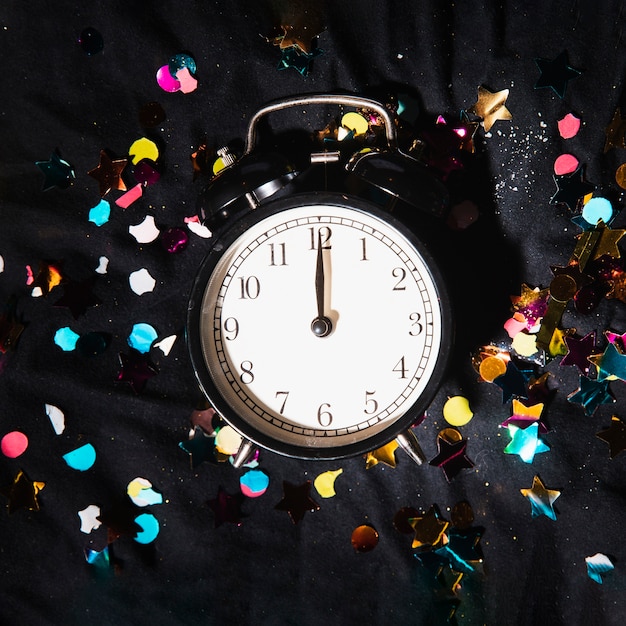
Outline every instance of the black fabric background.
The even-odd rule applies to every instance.
[[[623,382],[610,383],[616,401],[589,417],[566,397],[578,388],[577,368],[548,364],[556,397],[546,409],[551,431],[543,438],[552,448],[528,465],[503,451],[509,436],[497,426],[512,413],[497,386],[478,382],[469,353],[483,344],[507,340],[502,328],[521,283],[547,288],[552,276],[550,266],[567,264],[578,232],[565,209],[548,203],[555,190],[551,165],[561,152],[575,153],[598,190],[621,208],[622,198],[613,176],[626,154],[617,148],[604,153],[605,129],[624,98],[626,19],[622,2],[328,2],[317,46],[323,51],[305,78],[293,69],[277,70],[281,52],[266,41],[278,21],[268,2],[79,2],[7,1],[0,8],[0,256],[0,305],[14,295],[25,329],[16,348],[2,356],[0,372],[0,435],[21,429],[31,445],[19,459],[0,459],[0,487],[9,486],[20,467],[35,481],[44,481],[39,511],[0,511],[0,622],[7,624],[444,624],[448,603],[432,576],[413,556],[410,537],[393,528],[393,514],[406,505],[425,511],[436,503],[446,519],[456,502],[469,500],[483,533],[484,573],[463,576],[455,618],[458,624],[621,624],[626,616],[624,541],[626,457],[609,458],[608,446],[595,436],[615,414],[626,419]],[[179,255],[166,254],[158,243],[139,246],[126,230],[149,213],[163,226],[183,226],[207,177],[193,178],[190,156],[205,136],[211,148],[242,139],[250,116],[269,100],[309,92],[343,91],[366,96],[410,92],[420,97],[424,119],[471,108],[481,84],[493,91],[511,89],[507,105],[514,117],[476,135],[477,153],[465,193],[480,206],[480,220],[464,233],[453,233],[444,257],[456,289],[459,342],[448,377],[418,433],[427,458],[434,457],[445,397],[463,393],[476,414],[462,432],[475,465],[448,483],[439,468],[414,465],[399,451],[395,469],[381,464],[366,471],[363,458],[325,463],[299,461],[263,452],[260,465],[271,477],[267,494],[244,502],[242,523],[218,526],[208,504],[220,487],[236,494],[240,472],[227,465],[202,464],[194,471],[178,444],[188,436],[191,414],[200,400],[183,339],[188,294],[196,271],[210,242],[191,234],[189,247]],[[148,478],[165,500],[149,509],[161,523],[156,542],[143,547],[124,535],[111,544],[117,571],[99,572],[85,562],[84,548],[103,549],[107,529],[81,534],[77,512],[93,502],[107,509],[124,500],[127,483],[137,476]],[[99,228],[88,221],[88,210],[99,201],[98,183],[86,173],[97,165],[101,148],[123,157],[134,140],[154,136],[163,148],[163,177],[126,211],[113,208],[110,222]],[[25,268],[46,260],[63,260],[65,275],[78,280],[92,275],[101,254],[110,258],[109,270],[93,287],[101,302],[75,321],[67,310],[53,306],[63,287],[42,298],[31,298]],[[151,350],[159,372],[139,395],[118,381],[118,356],[134,323],[150,322],[161,336],[180,335],[169,356]],[[275,510],[285,480],[298,484],[341,466],[334,499],[315,497],[321,508],[294,525],[284,511]],[[164,93],[155,82],[156,70],[179,52],[188,52],[197,60],[199,88],[191,94]],[[587,317],[568,309],[567,322],[580,336],[592,330],[626,332],[625,304],[611,299]],[[53,335],[61,326],[110,334],[108,350],[94,359],[58,349]],[[534,89],[539,74],[535,58],[553,59],[564,50],[581,75],[570,81],[563,100],[550,89]],[[534,517],[519,489],[530,487],[535,473],[560,494],[557,521]],[[36,165],[57,150],[77,171],[71,188],[42,191],[43,175]],[[66,467],[61,455],[87,441],[97,449],[96,464],[83,474]],[[353,529],[364,522],[377,527],[381,541],[371,553],[356,553],[349,542]],[[588,578],[584,558],[598,552],[613,556],[615,569],[601,586]],[[140,297],[129,291],[128,274],[146,266],[157,280],[155,291]],[[90,25],[104,36],[104,51],[88,57],[76,42],[81,31]],[[138,122],[140,106],[159,101],[168,119],[148,132]],[[578,136],[566,141],[559,137],[555,122],[570,111],[584,121]],[[66,432],[55,436],[44,410],[45,402],[61,407],[66,417]],[[289,118],[310,132],[326,125],[308,109]]]

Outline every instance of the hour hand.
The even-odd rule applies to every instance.
[[[315,276],[315,288],[317,307],[317,315],[313,320],[311,324],[311,329],[314,334],[319,337],[324,337],[330,334],[332,330],[332,322],[325,314],[325,282],[324,259],[321,232],[320,230],[318,234],[316,267]]]

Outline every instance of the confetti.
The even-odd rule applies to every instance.
[[[239,526],[242,524],[242,516],[241,507],[243,494],[239,494],[231,495],[224,490],[220,485],[216,497],[208,502],[209,506],[214,514],[214,525],[216,529],[224,523],[230,523]]]
[[[198,82],[196,78],[191,74],[189,68],[183,68],[177,72],[175,77],[179,84],[179,89],[182,93],[187,94],[192,92],[197,89]]]
[[[0,449],[5,456],[9,458],[16,458],[22,455],[28,447],[29,442],[27,436],[23,433],[19,431],[13,431],[4,435],[0,443]]]
[[[311,481],[306,481],[299,485],[295,485],[288,481],[283,481],[283,497],[279,503],[275,505],[276,510],[286,511],[294,524],[298,524],[303,519],[306,512],[313,512],[318,511],[321,507],[310,497]]]
[[[100,507],[94,504],[90,504],[84,509],[78,511],[78,515],[81,521],[80,531],[86,534],[88,534],[97,529],[102,525],[98,518],[101,513]]]
[[[100,551],[87,548],[84,549],[85,560],[89,565],[104,571],[111,569],[111,562],[109,546],[107,545]]]
[[[92,444],[88,443],[67,453],[62,456],[63,459],[70,468],[80,471],[85,471],[91,468],[95,462],[96,458],[96,451]]]
[[[102,36],[99,31],[92,27],[86,27],[79,35],[78,42],[82,50],[89,56],[96,54],[102,51],[104,46],[104,41]]]
[[[368,524],[363,524],[354,529],[351,536],[351,544],[355,551],[362,553],[369,552],[377,546],[379,541],[379,533],[374,527]]]
[[[252,498],[259,497],[265,493],[269,485],[269,477],[263,471],[256,469],[250,469],[240,477],[240,489],[245,496]]]
[[[142,126],[148,128],[152,128],[157,126],[166,120],[166,114],[160,103],[153,101],[142,106],[139,110],[139,121]]]
[[[593,197],[583,206],[582,215],[583,219],[590,224],[595,225],[601,220],[606,224],[610,223],[613,216],[613,209],[611,203],[608,199],[600,197]]]
[[[134,324],[131,332],[127,340],[129,346],[141,353],[145,353],[149,352],[153,343],[158,336],[156,330],[150,325],[146,323],[137,323],[139,324]]]
[[[162,353],[166,356],[168,356],[173,346],[177,339],[177,335],[170,335],[155,343],[154,342],[154,347],[160,349]]]
[[[7,505],[8,513],[11,514],[17,510],[25,508],[32,511],[40,511],[40,506],[38,496],[39,492],[45,487],[45,483],[40,481],[31,481],[24,472],[23,470],[19,470],[16,475],[11,485],[0,490],[0,494],[3,494],[8,500]]]
[[[554,165],[554,173],[559,176],[563,175],[570,174],[576,171],[579,165],[579,161],[574,155],[568,154],[562,154],[555,160]]]
[[[471,469],[475,464],[466,456],[467,440],[463,439],[459,431],[454,428],[446,428],[439,432],[437,439],[438,454],[428,464],[439,467],[443,470],[445,478],[449,482],[463,469]]]
[[[443,407],[443,417],[448,423],[454,426],[462,426],[467,424],[473,418],[473,413],[470,408],[468,399],[462,396],[454,396],[447,399]]]
[[[159,155],[159,150],[157,144],[153,141],[145,137],[143,137],[133,142],[129,149],[128,153],[131,158],[131,164],[136,165],[141,161],[145,159],[155,162],[158,161]]]
[[[77,342],[80,336],[68,327],[64,327],[57,330],[54,337],[54,343],[58,346],[64,351],[71,351],[75,350]]]
[[[144,159],[137,164],[134,169],[134,176],[140,187],[156,184],[160,179],[161,175],[155,163]],[[138,189],[135,193],[139,193]]]
[[[138,243],[149,243],[157,239],[160,233],[160,231],[156,225],[154,216],[148,214],[141,223],[129,226],[128,229],[129,233],[135,238]]]
[[[111,212],[111,208],[109,203],[106,199],[101,199],[99,203],[95,206],[90,209],[89,214],[89,221],[93,223],[99,227],[103,225],[109,221]]]
[[[581,338],[570,336],[565,337],[565,342],[568,349],[567,353],[559,363],[563,366],[577,366],[583,375],[587,375],[591,364],[588,359],[595,347],[596,339],[596,332],[591,330],[588,334]]]
[[[612,459],[622,452],[626,451],[626,425],[618,416],[613,415],[611,419],[611,426],[607,429],[596,433],[596,437],[609,444],[610,458]]]
[[[143,544],[148,544],[153,542],[159,534],[160,526],[158,521],[154,515],[150,513],[142,513],[135,518],[134,522],[140,527],[140,530],[133,539],[138,543]]]
[[[538,436],[538,431],[539,425],[535,422],[524,428],[520,428],[511,424],[507,426],[511,440],[504,450],[504,454],[516,454],[526,463],[532,463],[536,454],[550,451],[550,449]]]
[[[191,470],[196,469],[202,463],[206,461],[213,463],[217,463],[215,451],[214,438],[206,434],[200,426],[195,426],[188,440],[179,442],[179,447],[189,455]]]
[[[53,152],[48,161],[37,161],[36,166],[43,172],[44,176],[43,191],[47,191],[54,188],[65,189],[69,187],[75,177],[74,168],[66,161],[60,157],[58,153]]]
[[[599,381],[588,378],[582,374],[579,378],[579,388],[568,396],[567,400],[572,403],[582,405],[587,416],[591,416],[600,405],[616,402],[610,393],[608,380]]]
[[[143,193],[143,187],[141,184],[137,184],[121,196],[115,200],[115,204],[121,208],[126,209],[133,203],[137,200],[142,197]]]
[[[581,120],[577,117],[571,113],[567,113],[562,119],[558,120],[557,124],[560,136],[564,139],[569,139],[574,137],[578,133],[581,124]]]
[[[195,74],[197,71],[197,67],[195,59],[187,54],[182,53],[171,56],[168,62],[168,70],[173,77],[175,77],[181,69],[187,69],[191,74]]]
[[[99,264],[97,268],[95,270],[96,273],[101,274],[103,275],[107,273],[108,265],[109,263],[109,259],[105,256],[100,256],[99,259]]]
[[[585,558],[585,564],[586,562],[588,576],[594,581],[600,584],[603,583],[602,575],[613,571],[614,567],[613,563],[609,557],[601,553],[595,553],[597,554]]]
[[[365,456],[367,470],[381,462],[391,467],[396,468],[396,463],[395,452],[399,445],[397,441],[393,440],[384,446],[375,450],[368,452]]]
[[[189,242],[189,238],[186,232],[180,228],[167,228],[161,235],[161,242],[165,250],[169,253],[174,254],[179,253],[185,250]]]
[[[622,117],[619,106],[614,113],[611,121],[605,130],[605,136],[604,154],[613,148],[626,148],[626,119]]]
[[[478,86],[478,100],[468,111],[481,118],[485,132],[489,132],[495,122],[499,120],[507,121],[512,119],[512,115],[505,105],[507,99],[509,94],[509,90],[505,89],[498,92],[492,92],[482,86]]]
[[[202,238],[210,238],[212,235],[211,231],[205,226],[200,223],[198,217],[192,217],[190,218],[185,218],[185,222],[190,231]]]
[[[131,348],[128,354],[119,352],[118,357],[120,362],[121,368],[117,378],[118,382],[127,382],[131,387],[135,393],[140,393],[144,390],[148,380],[156,375],[158,371],[150,359],[148,354],[145,354]]]
[[[170,73],[168,65],[165,65],[160,67],[157,71],[156,75],[156,79],[157,83],[162,90],[167,92],[172,93],[176,92],[180,90],[180,82]]]
[[[561,492],[556,490],[547,489],[538,475],[534,475],[532,487],[528,489],[520,489],[522,495],[528,499],[531,505],[531,513],[532,517],[537,517],[543,515],[552,520],[556,520],[556,513],[553,507],[555,500],[559,497]]]
[[[343,469],[339,469],[337,470],[330,470],[322,473],[317,476],[314,481],[314,486],[320,496],[324,498],[329,498],[335,496],[336,494],[334,486],[337,477],[343,473]]]
[[[127,494],[132,501],[136,506],[143,507],[162,503],[163,499],[162,495],[154,490],[150,481],[141,477],[137,477],[128,483],[127,488]]]
[[[141,296],[142,295],[153,291],[157,282],[146,268],[142,268],[133,272],[129,276],[129,281],[132,291]]]
[[[546,88],[551,88],[560,99],[564,98],[567,87],[570,80],[579,76],[581,72],[568,65],[568,56],[566,51],[562,51],[555,59],[551,60],[543,58],[536,58],[535,62],[540,71],[540,75],[535,85],[535,89]]]
[[[45,411],[48,417],[55,432],[55,434],[59,435],[63,433],[65,429],[65,417],[63,412],[57,407],[51,404],[45,403]]]
[[[215,437],[215,445],[219,452],[228,455],[235,455],[239,450],[243,441],[241,435],[230,426],[227,425],[221,428],[220,428]]]
[[[450,522],[442,518],[437,505],[432,505],[426,513],[411,519],[409,522],[414,532],[414,537],[412,543],[412,548],[422,551],[431,549],[440,545],[444,537],[444,533],[448,529]]]
[[[87,172],[88,175],[98,181],[100,194],[102,198],[112,190],[126,191],[126,187],[121,177],[122,173],[127,165],[127,159],[112,159],[105,150],[100,150],[100,160],[98,166]]]
[[[94,277],[81,281],[71,281],[63,283],[64,294],[54,304],[55,307],[60,307],[69,309],[74,319],[78,319],[81,315],[85,314],[88,308],[100,305],[101,301],[92,291],[95,281]]]
[[[341,119],[341,125],[349,130],[353,131],[355,136],[358,136],[366,133],[369,129],[368,121],[360,114],[356,112],[347,112]]]

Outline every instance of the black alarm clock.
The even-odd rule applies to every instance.
[[[308,459],[337,459],[369,452],[395,439],[419,462],[424,458],[409,428],[430,404],[442,380],[451,349],[453,332],[451,308],[442,275],[421,237],[378,204],[352,192],[355,178],[388,199],[398,199],[430,214],[442,213],[446,205],[446,189],[419,162],[398,148],[394,117],[380,102],[360,97],[324,94],[280,100],[261,109],[250,119],[243,157],[230,163],[212,180],[199,199],[199,213],[214,234],[194,283],[188,307],[187,342],[194,371],[206,398],[224,420],[243,436],[243,444],[235,464],[241,464],[255,445],[287,456]],[[385,147],[360,150],[342,163],[336,153],[320,152],[311,154],[311,166],[333,167],[345,173],[345,189],[310,188],[297,185],[308,173],[293,166],[285,156],[256,149],[257,124],[266,114],[290,107],[332,104],[372,111],[384,122]]]

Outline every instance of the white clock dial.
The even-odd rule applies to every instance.
[[[346,449],[373,441],[392,428],[424,396],[432,397],[433,375],[441,369],[441,350],[448,345],[445,316],[439,288],[420,249],[388,220],[360,209],[325,202],[284,209],[254,222],[226,248],[212,267],[202,295],[199,317],[199,336],[202,358],[210,379],[209,399],[218,394],[217,408],[248,438],[279,450],[286,445],[295,456],[333,456],[333,449]]]

